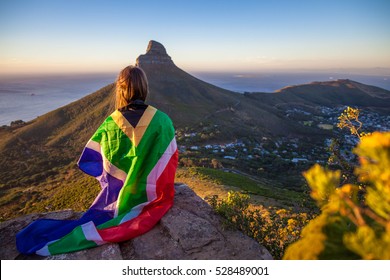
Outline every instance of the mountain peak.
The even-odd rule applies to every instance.
[[[146,52],[148,54],[155,54],[159,55],[166,56],[168,55],[164,46],[160,43],[156,41],[152,40],[150,40],[148,44],[148,46]]]
[[[136,65],[141,67],[146,64],[157,64],[174,65],[174,64],[171,58],[167,53],[165,47],[160,43],[156,41],[152,40],[150,40],[146,52],[146,54],[142,55],[139,56],[136,61]]]

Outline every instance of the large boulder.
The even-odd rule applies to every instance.
[[[21,255],[16,249],[15,242],[16,233],[34,220],[40,218],[63,219],[77,219],[83,214],[69,210],[39,214],[33,214],[17,218],[0,224],[0,259],[91,259],[95,260],[104,259],[230,259],[272,259],[270,253],[262,246],[252,239],[237,231],[224,229],[220,218],[208,204],[193,192],[188,186],[180,184],[175,186],[176,193],[174,205],[156,226],[148,233],[123,243],[115,244],[106,244],[102,246],[77,252],[46,257]]]

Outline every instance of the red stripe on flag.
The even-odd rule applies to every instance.
[[[145,233],[153,228],[173,205],[174,193],[174,179],[178,161],[178,151],[176,150],[169,161],[166,167],[156,182],[156,187],[157,199],[145,206],[138,216],[120,225],[104,229],[98,230],[98,232],[104,241],[109,242],[122,242],[136,237]]]

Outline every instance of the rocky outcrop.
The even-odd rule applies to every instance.
[[[148,45],[146,52],[146,54],[142,55],[139,56],[136,61],[136,65],[142,67],[149,64],[157,64],[170,65],[174,65],[174,64],[171,58],[167,53],[165,48],[161,43],[151,40]]]
[[[262,246],[252,239],[237,231],[228,230],[224,229],[221,223],[221,219],[206,202],[199,197],[186,185],[175,185],[176,192],[174,205],[170,210],[152,230],[141,236],[119,244],[106,244],[99,247],[72,253],[57,255],[44,258],[39,256],[27,256],[19,254],[15,246],[15,236],[17,232],[34,220],[40,218],[67,219],[78,219],[83,214],[68,210],[43,214],[33,214],[17,218],[0,224],[0,245],[1,249],[0,258],[5,259],[91,259],[95,260],[104,259],[230,259],[272,259],[270,253]]]

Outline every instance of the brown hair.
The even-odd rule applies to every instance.
[[[139,99],[145,101],[148,93],[148,83],[146,75],[142,69],[136,66],[128,66],[120,72],[116,81],[115,105],[115,109],[119,109],[127,105],[132,101]]]

